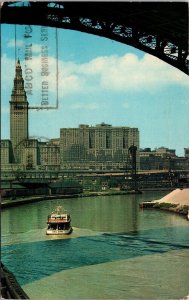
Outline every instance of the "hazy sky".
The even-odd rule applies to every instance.
[[[163,146],[177,150],[176,154],[182,156],[184,147],[189,147],[189,77],[175,68],[152,56],[129,46],[104,38],[75,31],[58,29],[58,62],[59,106],[58,110],[29,110],[29,136],[34,137],[41,137],[54,138],[59,137],[60,128],[71,127],[76,127],[80,124],[96,125],[102,122],[118,126],[138,127],[140,134],[140,148],[149,147],[153,148]],[[15,71],[15,27],[10,25],[2,25],[1,73],[2,117],[2,138],[10,138],[9,128],[9,104]],[[28,98],[30,106],[41,104],[41,83],[38,75],[41,69],[41,45],[37,35],[40,31],[45,38],[45,32],[42,32],[40,27],[32,26],[32,58],[30,62],[32,67],[32,74],[33,96]],[[56,105],[56,55],[55,29],[48,29],[48,69],[49,93],[48,97],[49,105]],[[23,78],[26,78],[25,43],[29,44],[30,38],[24,38],[22,34],[30,29],[23,26],[17,26],[16,33],[16,52],[20,59],[23,72]]]

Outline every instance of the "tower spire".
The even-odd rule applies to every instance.
[[[20,59],[18,58],[15,69],[15,73],[14,84],[12,92],[12,97],[14,97],[14,101],[15,100],[19,102],[22,101],[27,101],[26,93],[24,87],[24,81],[22,75],[22,70],[20,62]]]

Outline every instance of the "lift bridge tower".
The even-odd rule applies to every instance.
[[[129,151],[131,164],[132,186],[133,190],[137,191],[138,190],[137,175],[136,159],[137,145],[136,147],[133,143],[133,145],[129,147]]]
[[[136,192],[140,192],[138,188],[137,168],[137,145],[136,147],[133,143],[128,149],[128,156],[126,166],[126,177],[125,177],[127,184],[126,182],[127,188],[128,188]]]

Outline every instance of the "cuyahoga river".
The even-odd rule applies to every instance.
[[[5,209],[1,213],[2,230],[1,234],[2,254],[1,252],[2,261],[14,274],[24,290],[31,299],[172,299],[183,299],[189,293],[189,222],[182,217],[175,214],[154,210],[141,210],[138,205],[141,201],[158,199],[169,192],[146,192],[140,195],[124,195],[66,199],[48,200],[36,203]],[[57,205],[61,205],[71,213],[73,230],[72,235],[60,237],[45,236],[47,216]]]

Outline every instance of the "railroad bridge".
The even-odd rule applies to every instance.
[[[16,1],[12,2],[3,2],[1,5],[1,23],[16,24],[40,25],[75,30],[105,37],[134,47],[155,56],[169,64],[188,74],[188,2],[182,2],[98,2],[94,1],[88,2],[77,2],[61,1],[57,2],[51,1],[47,2]]]
[[[114,171],[98,170],[100,171],[79,170],[45,171],[33,170],[35,171],[21,171],[7,172],[3,172],[2,176],[1,184],[1,188],[10,189],[19,187],[20,185],[28,188],[47,187],[53,183],[59,182],[70,181],[82,182],[84,180],[99,180],[104,181],[112,179],[117,179],[123,181],[131,182],[131,178],[133,180],[133,171],[119,171],[121,170]],[[148,170],[144,171],[138,171],[135,175],[137,182],[149,182],[151,187],[157,183],[161,186],[166,182],[169,183],[172,181],[178,182],[182,181],[188,184],[189,176],[189,172],[186,170],[176,170],[170,173],[170,170]]]

